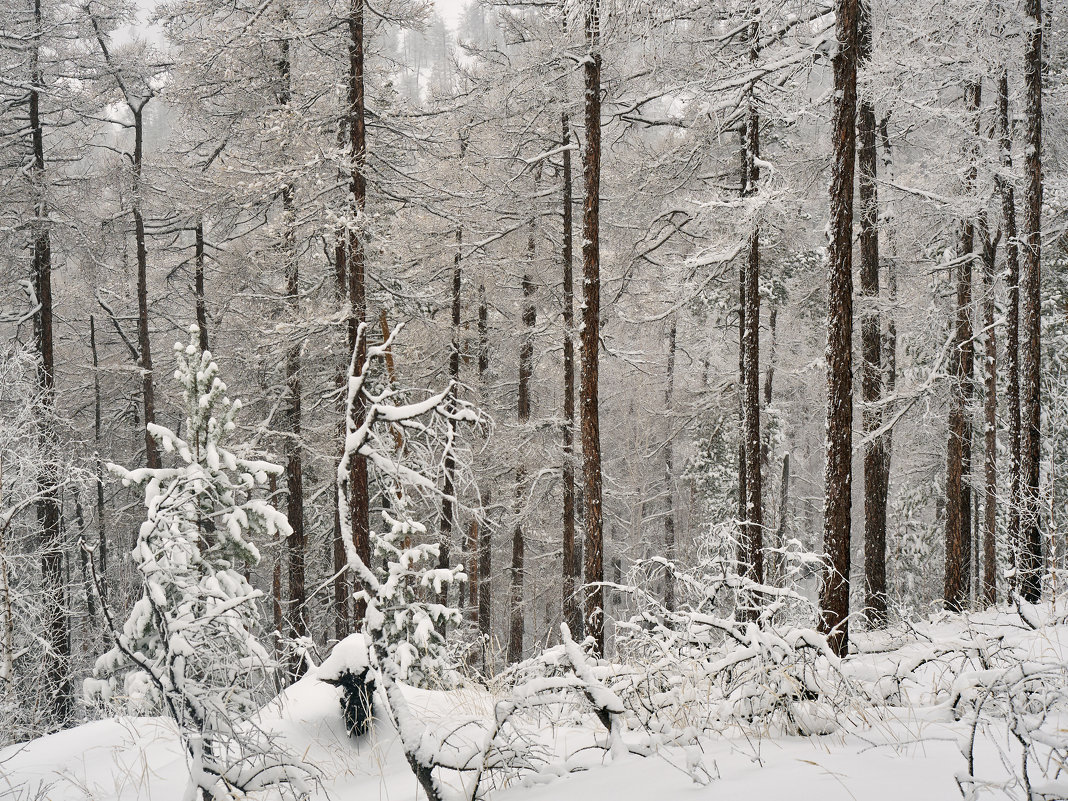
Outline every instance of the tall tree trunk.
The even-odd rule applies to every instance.
[[[134,183],[132,213],[135,225],[135,235],[137,270],[138,331],[139,366],[141,371],[145,430],[146,464],[151,469],[159,469],[161,465],[159,450],[156,441],[149,431],[149,426],[155,423],[154,384],[148,313],[147,264],[147,249],[145,229],[142,213],[141,179],[143,159],[143,107],[131,106],[134,119],[135,144],[133,157]]]
[[[672,413],[674,397],[676,352],[677,320],[672,316],[668,337],[667,378],[667,387],[665,393],[665,410],[668,416],[669,431],[665,444],[665,501],[666,505],[665,522],[664,555],[670,566],[665,570],[664,605],[670,611],[674,611],[676,603],[674,574],[677,557],[676,549],[675,512],[675,478],[673,417]]]
[[[343,639],[349,628],[348,603],[349,599],[348,585],[340,572],[346,570],[347,561],[341,527],[337,480],[335,480],[333,490],[333,527],[330,552],[335,577],[332,582],[331,610],[333,621],[334,639]],[[343,306],[347,301],[348,291],[348,227],[342,222],[335,228],[335,277],[337,302]],[[345,387],[347,363],[344,370],[339,364],[336,376],[336,384],[342,416],[337,429],[338,441],[343,444],[346,430],[344,421],[345,407]],[[338,119],[337,142],[339,153],[347,147],[348,114],[343,114]],[[343,169],[338,177],[339,184],[346,178]]]
[[[572,169],[570,121],[565,111],[561,117],[563,156],[563,241],[562,250],[563,272],[563,394],[564,416],[562,456],[563,460],[563,557],[562,561],[563,617],[574,637],[581,637],[582,618],[577,578],[580,574],[575,548],[575,458],[574,445],[575,423],[574,306],[573,269],[573,188]]]
[[[747,476],[747,441],[745,425],[745,364],[746,346],[745,342],[746,322],[746,264],[743,260],[738,267],[738,359],[737,382],[738,439],[737,454],[737,494],[739,534],[736,550],[736,559],[739,573],[748,572],[749,558],[747,519],[748,499]],[[745,171],[746,155],[745,133],[743,132],[742,150],[743,188],[744,194],[746,181]]]
[[[1022,552],[1020,562],[1020,592],[1027,601],[1036,603],[1041,599],[1042,541],[1039,513],[1041,442],[1041,346],[1040,335],[1041,313],[1041,210],[1043,195],[1042,156],[1043,13],[1041,0],[1027,0],[1025,10],[1028,18],[1024,73],[1026,92],[1025,172],[1027,177],[1025,196],[1025,242],[1023,264],[1021,354],[1021,521]]]
[[[301,342],[297,340],[287,344],[285,354],[285,378],[286,394],[282,408],[281,425],[285,462],[287,517],[292,533],[285,541],[288,584],[285,607],[287,634],[294,637],[305,637],[309,633],[306,606],[307,599],[305,583],[306,537],[304,523],[304,499],[302,473],[302,453]],[[284,260],[284,291],[287,314],[292,321],[299,321],[301,312],[299,278],[299,262],[296,248],[295,193],[292,183],[286,183],[282,189],[283,213],[282,253]],[[291,98],[291,55],[289,38],[282,38],[280,42],[281,56],[279,63],[281,86],[279,102],[282,109],[288,109]],[[290,667],[293,675],[300,677],[304,668],[304,661],[298,658]],[[198,226],[198,243],[203,246],[202,226]]]
[[[201,351],[209,352],[209,341],[207,319],[205,284],[205,245],[203,220],[199,218],[195,230],[194,292],[195,296],[195,310],[198,328],[199,344]]]
[[[970,421],[974,351],[971,316],[972,306],[972,265],[975,233],[973,220],[962,220],[956,271],[956,309],[952,374],[955,380],[951,389],[947,451],[946,514],[946,557],[944,587],[944,602],[947,608],[959,611],[965,607],[970,596],[972,535],[972,501],[969,482],[970,474],[972,427]],[[972,132],[978,134],[978,118],[981,88],[977,82],[965,87],[966,108],[973,121]],[[968,148],[971,161],[965,181],[964,190],[966,194],[974,190],[976,176],[975,145]]]
[[[366,153],[364,62],[364,0],[350,0],[349,23],[348,123],[349,193],[351,201],[349,226],[346,237],[346,275],[349,312],[349,355],[356,349],[356,369],[361,369],[366,353],[366,332],[360,333],[367,320],[365,273],[365,252],[357,228],[362,222],[366,204],[366,179],[364,173]],[[367,460],[361,456],[351,459],[349,479],[350,497],[350,519],[355,549],[366,565],[371,563],[369,518],[370,508]],[[344,562],[337,564],[339,555],[344,560],[344,550],[335,548],[335,599],[346,597],[346,604],[337,617],[338,636],[348,635],[347,602],[349,583]],[[354,419],[361,420],[364,413],[362,396],[358,396],[353,409]],[[358,603],[355,610],[356,624],[362,621],[364,608]]]
[[[508,651],[507,656],[509,664],[513,664],[522,660],[524,649],[524,552],[525,548],[523,532],[521,526],[517,525],[513,532],[511,568],[510,609],[510,618]]]
[[[93,371],[94,397],[94,447],[96,504],[98,535],[97,551],[100,591],[104,604],[107,600],[107,590],[108,546],[106,520],[106,511],[104,491],[104,463],[100,456],[102,437],[102,397],[99,376],[99,364],[94,315],[90,315],[90,341]]]
[[[477,544],[479,569],[481,577],[478,588],[478,625],[480,638],[482,642],[482,672],[487,674],[487,661],[486,656],[492,635],[492,528],[487,522],[479,527]],[[488,334],[488,308],[484,284],[480,284],[478,294],[479,301],[478,316],[478,373],[480,390],[483,397],[487,394],[489,363]],[[488,489],[480,492],[482,507],[488,506],[490,498]]]
[[[525,272],[522,278],[522,288],[524,303],[523,316],[524,334],[519,356],[519,366],[517,408],[517,418],[522,436],[526,435],[531,412],[530,387],[533,375],[534,331],[536,323],[535,288],[530,272]],[[524,584],[525,574],[523,564],[525,548],[521,523],[517,521],[513,534],[512,564],[511,569],[510,628],[508,651],[508,663],[520,661],[523,655],[524,627]],[[525,480],[526,474],[525,465],[521,462],[516,472],[516,514],[522,517],[524,510]],[[531,219],[528,243],[529,270],[533,266],[536,244],[536,215]]]
[[[601,72],[599,0],[587,0],[585,31],[588,53],[584,63],[586,146],[584,156],[583,263],[583,325],[581,335],[581,418],[583,456],[585,545],[584,550],[586,594],[586,631],[594,640],[596,653],[604,654],[603,532],[602,519],[602,481],[598,386],[600,326],[600,272],[599,217],[601,139]]]
[[[44,151],[44,128],[40,105],[44,79],[40,63],[41,37],[43,33],[43,18],[41,0],[34,0],[34,32],[31,47],[31,68],[28,111],[33,154],[31,176],[35,193],[32,257],[33,288],[37,307],[33,317],[34,340],[38,359],[37,382],[40,399],[39,436],[43,461],[37,480],[37,512],[41,549],[46,647],[43,668],[46,717],[52,725],[61,726],[67,723],[72,712],[70,621],[66,600],[66,584],[63,569],[64,545],[60,522],[58,475],[57,439],[54,427],[55,379],[51,277],[52,268],[49,211],[45,199],[46,165]]]
[[[1010,175],[1012,166],[1008,95],[1008,71],[1003,69],[998,81],[997,122],[1002,170],[994,178],[1000,197],[1005,243],[1007,294],[1005,358],[1006,362],[1006,412],[1008,420],[1010,490],[1007,519],[1010,565],[1013,570],[1009,593],[1015,592],[1019,585],[1019,559],[1021,551],[1020,528],[1020,509],[1021,421],[1019,371],[1019,309],[1020,271],[1014,185]]]
[[[893,207],[889,201],[884,201],[881,216],[888,221],[883,231],[886,254],[886,271],[887,305],[882,315],[885,321],[885,331],[881,349],[883,388],[883,399],[892,398],[896,389],[896,363],[897,333],[894,307],[897,297],[897,282],[892,234]],[[881,492],[888,503],[892,457],[893,431],[890,427],[881,437],[882,462],[880,469]],[[878,131],[883,150],[883,165],[884,179],[891,182],[893,161],[888,128],[888,117],[884,116],[880,121]]]
[[[887,487],[883,480],[884,445],[882,436],[873,436],[883,421],[878,405],[882,397],[881,316],[879,312],[880,274],[878,229],[879,209],[877,189],[878,156],[876,142],[876,119],[874,103],[866,97],[859,102],[857,163],[860,218],[860,293],[863,299],[861,314],[863,429],[866,438],[864,448],[864,486],[865,528],[864,550],[867,610],[869,622],[875,628],[885,626],[887,604],[886,589],[886,523]],[[861,0],[858,27],[860,65],[865,65],[871,58],[873,39],[869,2]]]
[[[775,537],[775,546],[780,549],[785,545],[789,531],[789,498],[791,473],[790,462],[790,454],[786,453],[783,457],[780,486],[780,497],[777,526]],[[781,557],[777,560],[776,569],[776,575],[780,581],[784,581],[783,569],[784,561]]]
[[[745,425],[745,376],[746,336],[746,260],[738,264],[738,308],[738,349],[737,394],[738,429],[737,466],[738,540],[736,546],[736,558],[737,568],[740,573],[748,572],[750,562],[747,520],[748,499],[747,476],[747,439]],[[747,196],[749,184],[748,125],[741,130],[740,145],[740,194],[743,198]]]
[[[743,331],[743,364],[742,383],[744,390],[743,418],[745,446],[746,507],[744,539],[746,550],[745,575],[757,583],[763,583],[763,512],[761,459],[759,341],[760,307],[759,275],[760,269],[760,230],[758,221],[754,220],[748,243],[745,263],[744,294],[745,316]],[[757,193],[756,183],[759,178],[759,120],[755,98],[750,88],[746,126],[745,195],[750,198]],[[752,9],[752,16],[747,33],[750,67],[754,68],[758,57],[759,33],[756,9]]]
[[[450,566],[453,531],[456,526],[455,472],[456,466],[454,450],[450,446],[445,453],[443,463],[444,471],[439,539],[439,568],[446,569]],[[461,322],[461,297],[462,281],[461,250],[463,238],[462,229],[456,229],[456,251],[454,255],[451,279],[451,314],[452,334],[450,347],[449,364],[450,393],[453,398],[459,387]],[[444,585],[442,591],[440,601],[444,606],[448,604],[448,586]],[[464,147],[461,143],[461,159]]]
[[[829,561],[822,585],[820,626],[835,653],[843,655],[848,651],[848,621],[850,568],[852,419],[852,356],[853,302],[852,250],[854,175],[856,142],[858,0],[836,0],[836,34],[838,48],[833,60],[834,108],[832,126],[832,176],[830,190],[830,239],[828,251],[829,286],[828,290],[827,399],[824,546]]]
[[[995,326],[995,291],[997,238],[990,239],[986,218],[984,213],[980,217],[978,226],[982,248],[983,279],[984,381],[984,502],[982,548],[983,573],[982,578],[982,600],[989,606],[995,605],[997,596],[996,540],[997,490],[997,342]]]

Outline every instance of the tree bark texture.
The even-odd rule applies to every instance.
[[[574,442],[576,418],[575,413],[574,296],[573,277],[573,185],[571,151],[565,148],[563,155],[563,228],[562,235],[563,299],[562,303],[564,335],[563,352],[563,395],[564,417],[562,453],[563,511],[562,605],[563,617],[574,637],[581,637],[582,625],[581,602],[577,579],[580,573],[575,551],[575,455]],[[561,117],[563,147],[569,148],[571,141],[569,116],[565,111]]]
[[[69,614],[64,569],[64,548],[58,487],[57,440],[54,423],[55,393],[55,373],[52,286],[52,262],[49,211],[45,198],[46,167],[41,99],[44,78],[40,63],[41,38],[44,23],[41,0],[34,0],[34,33],[30,51],[31,65],[28,110],[33,157],[30,173],[35,195],[32,255],[32,279],[37,307],[33,317],[34,342],[37,355],[37,388],[40,394],[38,432],[43,460],[36,480],[38,497],[36,506],[41,549],[46,649],[43,662],[45,717],[52,726],[61,727],[69,721],[73,708],[70,668],[71,647]]]
[[[857,164],[860,219],[859,241],[861,309],[863,429],[865,440],[863,459],[865,527],[864,532],[864,555],[867,615],[869,624],[877,628],[885,625],[887,608],[886,557],[886,516],[888,487],[884,468],[885,458],[883,437],[874,435],[883,421],[879,405],[883,392],[882,328],[878,302],[880,294],[878,168],[876,112],[872,100],[866,97],[859,101],[857,134],[858,138]],[[859,58],[861,67],[870,60],[873,44],[873,35],[868,1],[861,0],[858,26]]]
[[[583,323],[581,335],[581,420],[583,455],[586,609],[586,632],[593,637],[597,654],[604,654],[603,530],[602,519],[602,476],[598,390],[600,323],[600,263],[599,230],[601,135],[601,65],[599,21],[599,0],[588,0],[585,25],[588,52],[583,64],[585,95],[585,127],[583,235]]]
[[[832,125],[832,173],[830,191],[830,240],[828,250],[829,285],[828,289],[827,392],[824,534],[824,547],[828,560],[821,592],[821,627],[835,653],[843,656],[848,650],[848,617],[850,572],[852,417],[852,350],[853,306],[852,247],[854,176],[856,141],[858,0],[837,0],[835,29],[838,46],[833,62],[834,107]]]
[[[949,404],[949,431],[947,447],[946,510],[944,601],[946,608],[959,611],[967,605],[970,596],[972,535],[972,501],[970,489],[970,472],[972,427],[970,421],[970,404],[973,393],[974,348],[972,330],[972,271],[975,230],[974,220],[961,220],[956,272],[956,303],[951,371],[953,379]],[[964,88],[966,109],[973,120],[972,133],[978,133],[978,114],[981,90],[979,84],[973,83]],[[965,180],[964,193],[974,192],[976,176],[975,159],[977,155],[973,145],[968,148],[970,163]]]
[[[1025,9],[1028,20],[1026,36],[1024,74],[1026,97],[1025,147],[1025,215],[1022,282],[1020,302],[1022,315],[1020,337],[1021,351],[1021,510],[1020,521],[1022,542],[1020,592],[1027,601],[1035,604],[1041,599],[1042,569],[1042,535],[1040,525],[1039,502],[1041,450],[1041,349],[1040,335],[1041,313],[1041,210],[1043,195],[1042,156],[1043,12],[1041,0],[1026,0]]]
[[[1020,536],[1020,507],[1021,423],[1019,363],[1020,279],[1019,247],[1015,203],[1015,188],[1010,175],[1012,168],[1011,143],[1011,130],[1009,121],[1008,72],[1003,70],[998,81],[997,123],[1002,171],[994,179],[1000,198],[1004,234],[1007,290],[1006,309],[1005,357],[1007,430],[1009,442],[1009,478],[1010,488],[1007,515],[1007,535],[1012,573],[1009,592],[1015,592],[1018,588],[1020,556],[1022,550]]]

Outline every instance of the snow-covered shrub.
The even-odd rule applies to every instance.
[[[383,648],[399,680],[423,686],[449,684],[455,675],[441,632],[447,627],[463,625],[461,611],[431,599],[444,599],[446,588],[467,578],[461,566],[438,568],[439,548],[437,541],[426,541],[426,528],[411,511],[412,502],[441,495],[430,467],[413,467],[406,461],[421,453],[417,463],[423,466],[443,463],[444,453],[453,447],[458,423],[477,423],[478,414],[471,406],[453,396],[453,387],[411,403],[402,402],[403,395],[388,385],[375,387],[372,380],[374,364],[383,361],[404,326],[400,324],[382,345],[367,345],[362,361],[358,361],[363,345],[355,347],[350,366],[346,400],[346,432],[343,453],[337,470],[339,514],[349,566],[357,581],[357,601],[365,604],[364,627],[375,649]],[[384,530],[370,531],[370,564],[364,564],[354,545],[350,513],[349,466],[354,458],[366,459],[377,480],[390,495],[390,509],[382,511]],[[366,328],[358,330],[359,343],[366,341]],[[404,441],[403,453],[396,448],[397,436]]]
[[[396,724],[406,758],[428,798],[438,801],[443,797],[434,772],[437,754],[423,742],[426,730],[410,710],[398,684],[409,680],[424,681],[433,675],[446,679],[440,627],[463,623],[460,611],[424,598],[443,596],[442,589],[464,578],[463,567],[436,568],[422,563],[429,558],[432,565],[439,553],[437,543],[413,544],[409,536],[425,534],[425,528],[407,515],[406,491],[437,493],[435,480],[401,462],[394,447],[390,426],[402,430],[409,445],[429,451],[439,438],[450,448],[457,422],[475,422],[478,416],[472,408],[453,397],[453,387],[413,403],[399,403],[391,388],[374,389],[369,382],[372,365],[385,357],[403,326],[398,326],[384,344],[366,345],[366,327],[360,324],[349,370],[346,397],[346,427],[343,453],[337,469],[339,519],[349,569],[358,585],[357,598],[365,604],[362,627],[388,709],[384,710]],[[372,563],[367,565],[357,550],[351,519],[350,466],[354,458],[364,458],[384,479],[392,479],[395,487],[391,513],[384,516],[389,532],[371,532]],[[444,434],[435,431],[434,424],[443,424]]]
[[[40,499],[40,479],[49,461],[61,486],[78,478],[72,464],[57,451],[49,455],[41,434],[41,420],[50,412],[38,384],[39,362],[32,351],[16,344],[5,344],[0,350],[0,746],[39,735],[51,727],[46,716],[52,700],[42,691],[41,670],[48,610],[41,591],[43,579],[41,569],[42,545],[37,506]]]
[[[792,588],[809,579],[822,563],[819,557],[803,550],[795,539],[776,550],[783,576],[780,586],[758,584],[738,572],[734,523],[716,527],[698,543],[696,566],[686,569],[655,559],[637,566],[629,588],[638,612],[629,620],[617,623],[617,651],[619,660],[633,669],[620,672],[611,686],[644,727],[664,733],[742,726],[753,731],[779,729],[794,733],[819,733],[833,728],[836,713],[856,703],[856,693],[840,670],[840,662],[817,629],[818,611],[812,601]],[[642,576],[650,570],[674,569],[678,600],[675,609],[667,609],[659,599],[646,591]]]
[[[289,535],[287,519],[259,495],[265,492],[269,476],[281,472],[280,466],[240,456],[229,444],[240,403],[229,399],[211,355],[199,349],[195,326],[189,344],[174,346],[178,365],[174,376],[184,390],[185,438],[161,425],[150,425],[150,432],[177,464],[173,467],[129,469],[108,465],[125,483],[143,487],[147,512],[131,556],[141,580],[141,594],[121,629],[110,620],[115,646],[97,660],[93,678],[85,680],[85,695],[141,713],[164,712],[174,719],[190,754],[195,785],[212,795],[226,796],[228,786],[243,786],[265,775],[258,769],[247,775],[253,764],[266,768],[262,746],[255,749],[261,759],[250,761],[238,743],[249,738],[239,732],[235,722],[255,710],[273,661],[256,637],[260,592],[251,588],[240,567],[257,563],[260,557],[253,540]]]
[[[425,599],[439,597],[443,587],[464,579],[461,567],[442,569],[433,567],[438,561],[439,548],[437,543],[412,544],[417,538],[425,536],[426,528],[418,522],[398,519],[383,511],[386,530],[371,533],[373,564],[385,566],[379,572],[380,584],[373,598],[365,586],[357,591],[357,599],[366,603],[369,615],[376,615],[373,624],[386,643],[404,681],[419,686],[451,686],[456,678],[456,666],[450,656],[441,632],[442,625],[458,626],[463,622],[459,610]]]

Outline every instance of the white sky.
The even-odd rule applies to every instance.
[[[449,26],[454,28],[458,22],[463,9],[468,4],[468,0],[434,0],[435,8]]]

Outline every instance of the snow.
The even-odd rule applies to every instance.
[[[560,777],[540,774],[494,795],[502,801],[646,801],[650,799],[724,799],[744,797],[753,801],[781,801],[786,787],[791,801],[880,801],[903,797],[913,801],[941,801],[959,796],[953,775],[964,763],[954,742],[937,740],[903,748],[874,747],[860,739],[844,737],[792,737],[751,743],[744,738],[704,742],[704,764],[713,766],[720,777],[706,787],[696,783],[685,773],[686,754],[668,751],[663,758],[629,756]],[[46,787],[49,801],[79,801],[90,799],[181,801],[189,773],[172,724],[160,718],[124,718],[94,722],[0,752],[0,788],[5,784],[32,798],[36,788]],[[354,740],[347,736],[341,716],[338,690],[310,676],[297,683],[262,711],[262,723],[268,730],[282,735],[292,750],[321,771],[321,784],[312,787],[314,799],[361,798],[406,801],[421,798],[392,726],[381,719],[366,739]],[[442,724],[488,713],[489,697],[474,689],[439,693],[403,688],[412,709],[421,719]],[[561,746],[575,747],[589,733],[567,728],[558,731]]]
[[[366,635],[359,633],[347,637],[335,646],[330,655],[318,668],[315,675],[322,681],[336,681],[347,672],[358,676],[371,666],[371,659]]]
[[[958,777],[966,777],[970,712],[958,720],[950,698],[981,691],[1016,671],[1023,676],[1068,654],[1068,626],[1051,624],[1049,607],[1026,608],[1029,619],[1044,625],[1033,631],[1012,606],[962,619],[943,615],[903,630],[855,636],[859,652],[841,662],[843,674],[893,699],[875,715],[870,707],[839,713],[818,701],[801,701],[795,710],[800,728],[811,736],[785,736],[735,727],[705,734],[689,747],[667,745],[653,738],[642,746],[640,731],[617,729],[610,740],[590,706],[568,715],[559,701],[571,690],[589,688],[602,707],[612,709],[614,730],[624,703],[606,683],[610,666],[587,656],[573,641],[545,654],[541,662],[551,671],[575,663],[575,676],[540,676],[518,686],[514,694],[469,686],[443,692],[393,684],[403,699],[405,738],[421,753],[451,764],[471,764],[486,757],[486,735],[514,709],[544,694],[544,722],[534,733],[544,758],[538,765],[499,788],[484,786],[490,797],[504,801],[646,801],[650,799],[746,799],[750,801],[891,801],[940,801],[960,797]],[[396,728],[386,711],[392,706],[382,686],[376,690],[374,726],[366,736],[349,738],[342,717],[339,689],[326,681],[370,663],[367,639],[360,634],[343,640],[326,661],[261,709],[250,724],[271,736],[293,757],[318,772],[309,785],[310,799],[367,798],[413,801],[425,798],[411,771]],[[166,719],[123,717],[92,722],[0,752],[0,797],[78,801],[85,799],[179,801],[188,787],[189,769],[174,726]],[[993,719],[989,732],[975,740],[974,772],[981,781],[1004,782],[1007,770],[1003,759],[1009,738],[1004,722]],[[1011,647],[1022,656],[1018,667],[1004,669],[959,663],[959,655],[971,647]],[[471,788],[455,771],[440,770],[437,775],[447,798],[464,798]],[[1053,798],[1067,798],[1064,779],[1034,774],[1034,788]],[[278,798],[277,791],[259,790],[251,798]]]

